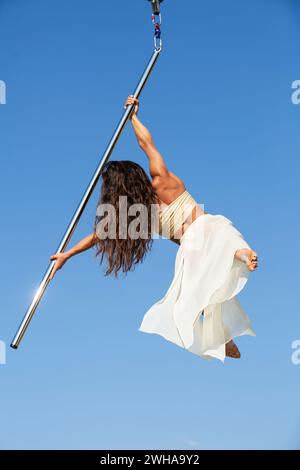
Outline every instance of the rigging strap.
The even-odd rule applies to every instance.
[[[162,18],[160,10],[160,8],[153,8],[153,2],[152,5],[153,10],[152,17],[152,22],[155,26],[154,31],[154,46],[156,50],[161,49],[163,45],[161,35],[161,30]]]

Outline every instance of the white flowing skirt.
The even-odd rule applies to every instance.
[[[168,340],[206,359],[217,358],[224,362],[225,356],[225,344],[236,336],[247,335],[255,336],[248,317],[235,296],[244,288],[249,276],[249,272],[245,264],[234,257],[236,250],[250,247],[228,219],[220,215],[204,214],[197,218],[187,229],[183,235],[176,257],[174,278],[165,296],[148,310],[143,319],[139,331],[159,334]]]

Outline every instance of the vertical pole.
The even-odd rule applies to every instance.
[[[59,253],[64,251],[71,238],[74,231],[98,181],[105,163],[108,161],[121,134],[130,116],[133,106],[133,104],[125,109],[121,119],[118,124],[114,133],[90,182],[76,210],[56,252]],[[50,276],[55,263],[53,260],[49,265],[41,282],[28,309],[11,344],[12,348],[17,349],[44,294],[50,281]],[[142,91],[152,71],[161,52],[161,48],[155,48],[152,56],[134,92],[134,97],[138,98]]]

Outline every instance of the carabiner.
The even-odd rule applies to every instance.
[[[152,14],[152,23],[154,24],[159,23],[161,26],[162,22],[162,17],[161,13],[157,14]]]

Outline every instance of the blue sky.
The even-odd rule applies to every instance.
[[[291,103],[291,83],[299,78],[300,5],[296,0],[198,1],[183,2],[168,0],[163,3],[165,49],[141,99],[140,117],[150,129],[170,168],[183,179],[190,192],[209,212],[230,218],[260,255],[260,269],[251,279],[240,298],[252,321],[258,337],[239,339],[242,360],[208,363],[157,336],[137,331],[145,311],[167,290],[173,274],[176,246],[165,240],[156,241],[148,260],[126,279],[107,279],[91,251],[71,260],[49,288],[18,352],[10,349],[9,344],[49,261],[120,117],[125,97],[132,92],[152,52],[152,28],[148,2],[140,0],[107,2],[68,0],[0,0],[0,77],[7,85],[7,105],[0,105],[1,205],[1,253],[0,340],[7,342],[7,365],[0,365],[0,449],[94,449],[138,448],[211,449],[300,449],[299,367],[291,362],[292,342],[300,338],[298,241],[299,237],[299,133],[300,107]],[[113,159],[130,159],[146,165],[146,159],[137,146],[129,125],[117,146]],[[91,231],[99,191],[98,187],[73,237],[74,243]]]

